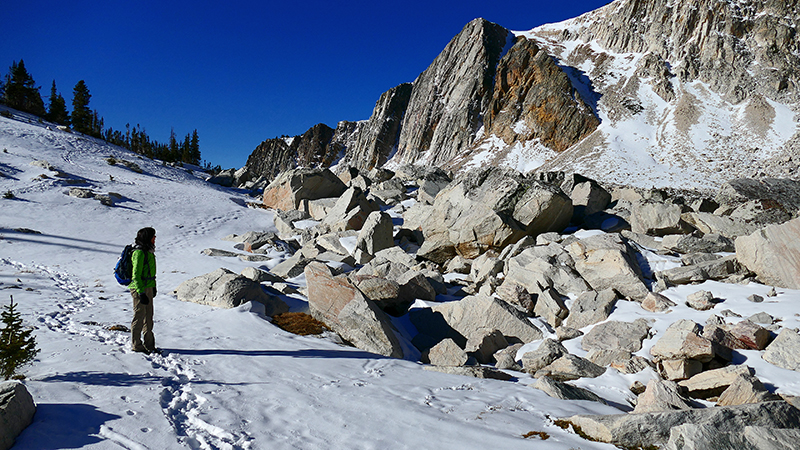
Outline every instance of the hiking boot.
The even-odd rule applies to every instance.
[[[145,353],[149,353],[149,352],[143,345],[139,344],[140,345],[134,345],[132,346],[132,350],[135,352]]]
[[[155,347],[151,348],[145,348],[145,353],[150,354],[161,354],[161,350],[159,348]]]

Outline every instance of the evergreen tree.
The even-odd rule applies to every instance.
[[[18,368],[32,362],[40,350],[36,348],[35,336],[32,336],[33,329],[24,329],[20,313],[16,310],[12,295],[10,304],[6,306],[0,315],[0,321],[5,326],[0,332],[0,376],[7,380],[13,376]]]
[[[44,116],[46,112],[44,107],[44,103],[32,77],[27,71],[24,65],[24,61],[21,59],[19,63],[13,62],[5,81],[4,85],[2,101],[7,105],[12,108],[39,116]]]
[[[104,120],[98,113],[95,109],[92,114],[91,130],[88,134],[98,138],[102,137],[102,134],[104,126]]]
[[[196,128],[192,133],[192,134],[189,146],[189,159],[184,161],[197,165],[200,164],[201,159],[201,155],[199,145],[199,138]]]
[[[52,84],[49,102],[49,108],[45,118],[50,121],[62,125],[69,125],[69,116],[64,98],[58,92],[57,93],[55,79]]]
[[[170,136],[169,141],[167,155],[164,155],[163,160],[172,162],[180,160],[181,155],[179,149],[180,145],[177,140],[174,128],[171,128]]]
[[[73,99],[72,103],[73,109],[71,120],[75,131],[86,134],[91,134],[93,130],[93,113],[88,107],[91,95],[86,85],[84,80],[80,80],[75,86],[73,90]]]

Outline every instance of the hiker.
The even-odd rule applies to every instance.
[[[152,353],[157,352],[153,330],[153,300],[157,292],[156,285],[156,271],[155,246],[156,232],[151,226],[139,230],[135,239],[134,250],[131,257],[132,263],[132,280],[129,286],[133,300],[133,306],[134,316],[131,324],[132,340],[132,349],[137,352]]]

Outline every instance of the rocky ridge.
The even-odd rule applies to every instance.
[[[513,32],[479,18],[469,23],[415,81],[390,89],[380,97],[368,122],[339,122],[335,139],[313,139],[320,131],[300,137],[302,142],[318,142],[290,149],[279,140],[265,141],[249,158],[243,180],[264,176],[267,183],[281,170],[293,167],[329,166],[337,160],[336,173],[350,165],[366,171],[378,167],[396,168],[404,164],[429,164],[457,171],[487,165],[511,167],[526,173],[531,170],[576,172],[587,175],[604,184],[717,188],[718,184],[737,178],[794,177],[800,164],[800,145],[798,96],[800,57],[797,41],[798,2],[794,1],[705,0],[689,3],[666,0],[617,0],[602,8],[565,22],[545,25],[526,32]]]

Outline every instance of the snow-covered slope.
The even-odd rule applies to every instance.
[[[643,186],[716,188],[719,183],[738,177],[796,177],[800,160],[800,119],[799,52],[796,37],[798,12],[792,2],[709,0],[693,2],[618,0],[602,8],[562,23],[550,24],[516,34],[534,40],[558,60],[585,98],[592,99],[602,123],[593,134],[544,165],[540,170],[564,170],[577,172],[608,182]]]
[[[18,301],[25,322],[36,327],[35,335],[41,352],[33,365],[24,368],[25,383],[39,406],[33,423],[18,439],[15,449],[70,448],[111,449],[282,449],[491,448],[582,449],[616,447],[587,441],[552,424],[551,418],[582,414],[604,414],[630,410],[628,386],[635,380],[645,382],[654,375],[650,370],[626,376],[610,369],[601,377],[577,382],[607,399],[612,407],[593,402],[556,400],[529,386],[535,380],[515,372],[516,381],[483,380],[426,371],[419,363],[385,358],[318,338],[294,336],[275,327],[251,304],[229,311],[178,301],[170,292],[184,280],[224,266],[236,272],[253,263],[205,256],[199,252],[208,246],[233,250],[233,244],[220,238],[233,233],[274,229],[271,212],[244,206],[249,199],[237,191],[209,185],[196,174],[148,160],[101,142],[32,123],[0,117],[0,193],[12,192],[14,198],[0,198],[0,303]],[[159,295],[155,300],[157,344],[166,354],[147,356],[129,351],[129,334],[108,327],[130,324],[131,296],[113,280],[112,269],[122,247],[145,225],[156,227]],[[724,306],[746,317],[762,310],[782,319],[783,327],[800,326],[794,307],[800,299],[799,291],[783,290],[768,302],[757,304],[745,300],[752,293],[765,295],[768,286],[710,283],[705,286],[678,287],[664,292],[678,304],[671,315],[650,314],[628,301],[619,305],[610,320],[652,319],[655,336],[645,341],[644,356],[669,323],[683,317],[703,323],[710,313],[694,311],[683,305],[686,295],[704,287],[725,301]],[[760,380],[782,393],[800,395],[798,374],[763,363],[757,352],[740,351],[736,361],[752,366]],[[112,207],[64,194],[73,185],[92,189],[97,193],[115,192],[123,198]],[[142,174],[106,161],[109,156],[139,164]],[[565,343],[573,354],[586,355],[575,340]],[[288,299],[294,311],[305,309],[303,298]],[[546,432],[550,439],[521,437],[531,431]],[[57,172],[30,163],[45,159]]]

